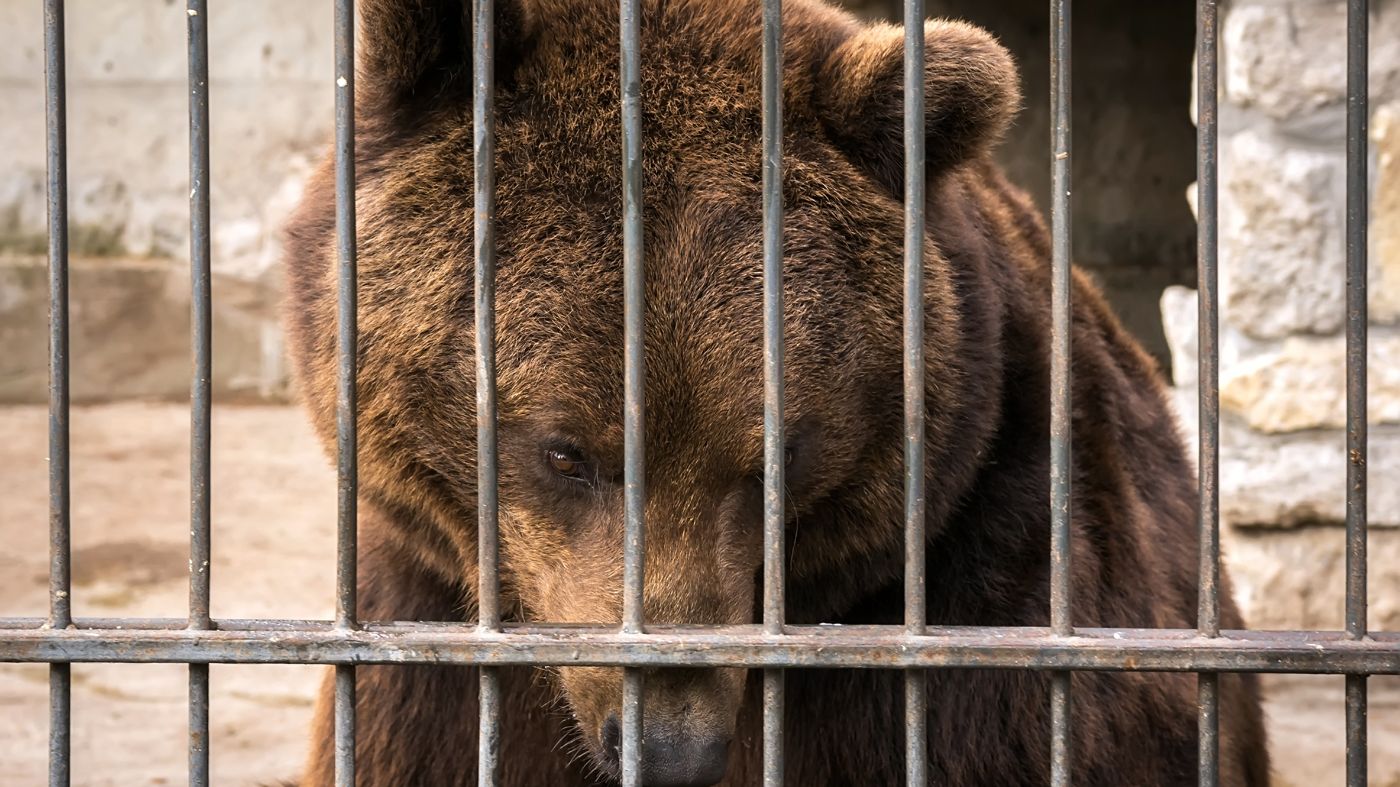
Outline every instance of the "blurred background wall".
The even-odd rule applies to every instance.
[[[136,397],[178,398],[188,395],[188,124],[184,3],[173,0],[73,0],[67,4],[68,104],[71,221],[74,400],[91,402]],[[276,398],[284,396],[286,371],[275,321],[280,281],[278,228],[297,201],[304,179],[330,140],[333,93],[327,76],[332,62],[331,4],[325,0],[239,0],[210,3],[210,30],[213,265],[215,269],[215,388],[221,396]],[[0,401],[43,401],[46,395],[46,279],[41,264],[46,246],[42,4],[20,0],[0,2],[0,107],[0,255],[0,345]]]

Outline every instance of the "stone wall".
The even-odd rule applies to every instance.
[[[1344,286],[1346,3],[1342,0],[1234,0],[1223,9],[1220,126],[1220,294],[1221,511],[1235,579],[1252,627],[1341,628],[1344,584],[1345,419]],[[1372,179],[1369,377],[1370,432],[1369,485],[1371,622],[1374,627],[1400,628],[1400,443],[1400,2],[1374,2],[1371,37]],[[1195,291],[1177,287],[1165,292],[1161,307],[1173,357],[1178,396],[1188,430],[1195,430],[1197,348]]]

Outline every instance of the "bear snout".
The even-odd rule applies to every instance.
[[[640,757],[642,784],[651,787],[703,787],[716,784],[725,777],[747,674],[743,669],[643,669],[642,734]],[[622,673],[621,669],[567,668],[560,670],[579,733],[599,770],[615,778],[620,775],[622,760]]]
[[[644,722],[641,758],[642,782],[647,787],[708,787],[717,783],[722,779],[727,769],[730,739],[727,735],[696,734],[677,729],[673,726],[648,724]],[[607,764],[614,772],[620,771],[621,723],[616,714],[608,716],[600,733]]]

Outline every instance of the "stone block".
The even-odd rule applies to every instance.
[[[1306,527],[1289,530],[1222,528],[1222,549],[1237,599],[1249,628],[1270,629],[1340,630],[1344,625],[1345,585],[1345,530],[1337,527]],[[1368,626],[1371,630],[1400,630],[1400,531],[1377,529],[1369,533],[1369,589]]]
[[[1229,10],[1225,17],[1222,34],[1224,88],[1227,99],[1243,107],[1258,108],[1274,118],[1288,118],[1331,106],[1339,106],[1345,101],[1345,43],[1346,5],[1342,2],[1322,3],[1285,3],[1240,5]]]
[[[1339,526],[1345,521],[1346,470],[1346,435],[1338,430],[1313,430],[1280,434],[1262,434],[1250,428],[1237,417],[1225,413],[1220,422],[1220,500],[1221,522],[1229,526],[1270,529],[1317,526]],[[1376,529],[1400,527],[1400,485],[1392,482],[1400,476],[1400,426],[1378,426],[1370,428],[1368,467],[1368,518]],[[1197,391],[1195,385],[1173,388],[1173,400],[1192,461],[1197,457]]]
[[[1253,429],[1269,434],[1311,429],[1345,429],[1346,421],[1345,337],[1341,336],[1323,337],[1291,337],[1254,348],[1249,356],[1221,369],[1220,392],[1222,410],[1236,414]],[[1368,344],[1368,414],[1371,424],[1400,424],[1400,335],[1372,331]]]
[[[1372,129],[1375,169],[1370,230],[1372,235],[1370,295],[1371,318],[1373,322],[1400,324],[1400,100],[1378,108],[1373,115]]]
[[[1238,106],[1258,110],[1288,128],[1329,139],[1343,139],[1343,127],[1334,122],[1345,107],[1347,3],[1342,0],[1296,0],[1292,2],[1236,3],[1225,15],[1222,32],[1222,64],[1225,98]],[[1400,82],[1400,10],[1392,3],[1372,4],[1370,63],[1370,79],[1373,96],[1393,95]]]
[[[1279,338],[1294,333],[1329,334],[1341,330],[1345,311],[1343,222],[1345,157],[1343,153],[1298,148],[1277,137],[1248,129],[1228,139],[1221,157],[1220,254],[1221,318],[1253,338]]]

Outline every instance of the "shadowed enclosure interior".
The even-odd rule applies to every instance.
[[[193,346],[189,612],[187,620],[74,619],[71,613],[69,460],[68,255],[64,2],[45,0],[50,308],[50,617],[0,620],[0,661],[50,663],[50,784],[69,784],[71,662],[169,662],[189,664],[189,773],[191,785],[209,784],[209,663],[315,663],[335,666],[335,768],[337,785],[355,784],[355,666],[359,664],[454,663],[480,666],[479,784],[496,784],[499,746],[499,665],[600,665],[624,667],[621,762],[623,785],[640,785],[643,668],[675,666],[746,667],[762,670],[764,785],[782,784],[784,669],[811,667],[901,669],[905,675],[907,780],[927,783],[925,670],[979,667],[1052,671],[1051,779],[1068,786],[1074,753],[1074,670],[1186,671],[1199,673],[1199,782],[1211,786],[1218,780],[1218,672],[1281,672],[1346,675],[1347,785],[1366,784],[1366,675],[1400,673],[1400,632],[1366,631],[1367,0],[1349,0],[1346,218],[1347,560],[1346,622],[1344,631],[1224,631],[1219,626],[1217,179],[1217,0],[1196,2],[1198,222],[1195,229],[1200,334],[1199,611],[1196,630],[1076,629],[1070,595],[1071,408],[1070,273],[1073,178],[1071,74],[1071,0],[1049,0],[1048,105],[1032,111],[1049,119],[1047,188],[1053,235],[1051,422],[1051,624],[1049,628],[929,627],[926,622],[924,473],[924,418],[923,363],[924,113],[904,112],[904,196],[905,622],[903,626],[788,626],[783,617],[784,440],[783,403],[781,0],[762,0],[763,35],[764,555],[762,622],[752,625],[703,628],[647,625],[642,613],[645,499],[642,217],[640,0],[621,0],[622,151],[625,341],[625,514],[623,614],[619,628],[502,623],[498,575],[494,280],[493,0],[473,1],[475,320],[479,469],[479,619],[476,625],[410,622],[362,623],[356,611],[356,264],[354,138],[354,0],[336,0],[334,69],[326,78],[336,97],[335,177],[339,297],[337,423],[339,491],[336,618],[333,622],[210,619],[211,289],[207,0],[187,0]],[[924,11],[957,12],[961,4],[905,0],[905,107],[924,106]],[[1095,0],[1082,0],[1088,36],[1100,18]]]

